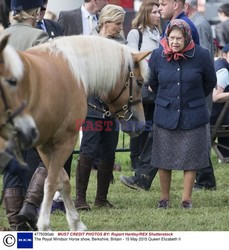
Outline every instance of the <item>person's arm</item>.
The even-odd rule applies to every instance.
[[[28,171],[28,167],[27,164],[20,164],[11,153],[5,152],[0,151],[0,174],[3,174],[4,172],[8,172],[12,174],[22,173]]]
[[[211,58],[209,53],[207,50],[200,47],[202,50],[201,57],[200,59],[203,66],[204,71],[203,72],[203,82],[204,92],[206,97],[210,94],[211,94],[217,83],[217,79],[215,70],[214,65]]]
[[[152,91],[153,92],[157,93],[158,84],[158,80],[157,73],[155,71],[156,61],[157,61],[155,57],[154,53],[152,53],[148,63],[149,69],[150,69],[148,82],[146,84]]]
[[[216,87],[218,88],[214,88],[213,93],[213,97],[212,95],[213,101],[213,102],[217,102],[222,103],[227,102],[225,101],[229,100],[229,92],[224,93],[224,88],[223,88],[219,86]]]
[[[13,157],[7,153],[3,152],[0,152],[0,174],[2,174],[9,163],[12,159]]]
[[[217,78],[217,86],[213,91],[213,102],[217,102],[222,103],[227,101],[228,99],[229,101],[229,92],[224,92],[224,91],[227,86],[229,82],[228,75],[229,74],[227,69],[225,68],[223,68],[216,72]]]

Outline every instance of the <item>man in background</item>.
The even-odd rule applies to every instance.
[[[86,35],[90,35],[93,29],[97,26],[97,22],[98,20],[97,15],[101,10],[107,3],[107,0],[84,0],[84,4],[79,8],[74,10],[66,11],[61,11],[59,15],[59,19],[58,21],[59,23],[62,27],[64,35],[79,35],[81,34]]]
[[[185,12],[186,14],[195,25],[198,31],[200,44],[201,46],[209,51],[211,57],[213,62],[214,62],[214,47],[212,31],[211,27],[209,23],[206,19],[197,9],[197,0],[186,0],[185,5]],[[195,189],[205,189],[212,190],[216,189],[216,182],[214,174],[214,172],[211,160],[211,143],[210,126],[208,123],[209,143],[209,166],[206,168],[197,171],[196,176],[196,180],[194,186]],[[206,102],[209,114],[210,115],[211,115],[212,105],[212,94],[210,94],[210,95],[206,97]]]
[[[60,36],[64,35],[63,34],[62,28],[60,24],[59,23],[52,20],[46,19],[44,19],[48,2],[48,0],[44,0],[43,2],[43,6],[41,8],[39,13],[37,17],[39,21],[37,23],[37,28],[41,29],[48,33],[49,38],[54,38]]]
[[[216,25],[215,31],[216,33],[216,37],[219,42],[221,46],[224,46],[229,43],[229,3],[226,3],[219,7],[218,11],[218,15],[220,22],[220,23]]]

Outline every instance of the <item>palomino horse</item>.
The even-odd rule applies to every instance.
[[[60,38],[39,46],[34,47],[24,52],[17,52],[7,44],[8,37],[4,37],[0,43],[0,66],[1,86],[4,97],[0,105],[1,121],[7,128],[7,117],[3,111],[5,106],[10,106],[15,113],[11,120],[19,120],[26,112],[32,116],[39,131],[39,137],[35,145],[48,171],[48,175],[45,181],[44,190],[44,196],[37,225],[39,230],[50,230],[50,215],[53,196],[57,189],[61,192],[66,209],[66,217],[70,230],[87,230],[79,218],[70,195],[70,182],[63,166],[69,156],[72,152],[76,143],[78,135],[77,121],[83,121],[87,113],[87,96],[93,94],[99,96],[107,105],[108,110],[103,110],[107,114],[111,113],[123,121],[145,121],[141,99],[141,81],[146,79],[148,74],[148,66],[144,59],[149,53],[140,53],[132,54],[128,47],[108,39],[95,36],[71,36]],[[133,125],[131,134],[138,135],[143,129]],[[32,120],[28,122],[33,130],[31,140],[36,137],[35,126]],[[31,142],[23,136],[22,144]],[[20,130],[18,125],[15,121],[15,126]]]

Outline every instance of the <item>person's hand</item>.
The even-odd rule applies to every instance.
[[[27,172],[29,169],[27,164],[21,164],[14,158],[13,157],[5,168],[3,172],[8,172],[12,174],[15,174]]]
[[[152,88],[148,85],[148,90],[151,92],[153,92]]]
[[[10,155],[11,158],[12,156],[12,158],[6,166],[4,170],[2,171],[4,172],[8,172],[12,174],[23,173],[28,171],[29,170],[28,165],[24,162],[22,163],[18,161],[13,153],[13,152],[8,149],[6,149],[6,154]]]

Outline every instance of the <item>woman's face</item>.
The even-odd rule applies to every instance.
[[[151,12],[149,17],[150,23],[151,25],[149,26],[153,27],[158,26],[160,23],[160,16],[159,9],[157,5],[154,5]]]
[[[123,29],[123,20],[119,20],[116,22],[106,22],[105,25],[105,36],[115,37],[118,36]]]
[[[176,28],[177,29],[173,29],[170,33],[168,37],[168,40],[169,46],[174,52],[178,52],[182,50],[184,48],[184,44],[185,40],[182,32],[180,29]]]

